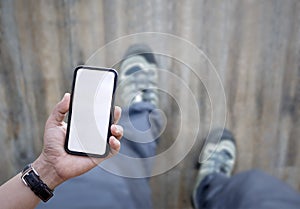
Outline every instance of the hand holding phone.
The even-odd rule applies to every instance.
[[[108,139],[111,136],[110,127],[113,121],[114,94],[116,89],[117,79],[118,76],[116,71],[112,69],[86,66],[79,66],[75,69],[74,74],[71,98],[65,146],[66,151],[70,154],[97,157],[103,157],[107,156],[109,149]]]

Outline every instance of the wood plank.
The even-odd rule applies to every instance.
[[[205,52],[215,65],[226,94],[227,121],[226,126],[234,132],[238,147],[238,161],[236,172],[243,171],[254,167],[262,169],[284,180],[300,191],[300,152],[300,143],[298,139],[300,135],[300,26],[300,2],[296,0],[268,0],[264,1],[252,0],[199,1],[195,0],[181,1],[161,0],[145,1],[99,0],[29,1],[16,0],[14,1],[0,1],[0,65],[3,66],[0,71],[0,139],[0,166],[9,168],[0,174],[0,182],[4,181],[19,170],[23,165],[33,160],[41,150],[44,123],[53,106],[65,92],[70,90],[73,69],[76,65],[86,63],[88,59],[96,50],[117,39],[133,33],[150,32],[168,33],[184,38]],[[162,161],[160,165],[167,165],[178,153],[182,153],[192,140],[193,130],[188,129],[197,118],[195,107],[200,113],[200,125],[196,143],[184,159],[172,169],[151,179],[154,208],[192,208],[189,200],[196,174],[195,164],[198,158],[202,144],[209,131],[213,114],[217,120],[211,127],[219,127],[223,113],[222,92],[217,89],[210,92],[212,87],[216,87],[213,73],[207,61],[193,56],[194,50],[185,49],[178,43],[151,43],[154,51],[167,53],[172,56],[156,55],[159,65],[164,71],[159,72],[159,86],[167,92],[160,92],[160,105],[167,118],[167,124],[158,148],[158,153],[162,153],[175,143],[175,139],[181,131],[186,143],[177,145],[175,153]],[[109,48],[99,55],[90,60],[87,64],[111,66],[115,65],[116,58],[121,58],[127,47],[133,42],[149,42],[149,38],[128,40],[114,48]],[[176,76],[188,86],[198,103],[193,105],[185,89],[180,88],[176,79],[170,79],[169,74]],[[211,103],[211,96],[216,96],[215,107]],[[204,74],[197,78],[199,71]],[[185,126],[180,129],[181,123]]]

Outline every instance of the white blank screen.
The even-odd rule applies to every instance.
[[[92,70],[81,68],[77,72],[74,90],[73,91],[73,99],[70,128],[69,136],[68,149],[72,151],[94,154],[103,155],[106,150],[110,115],[115,73],[108,71],[104,71]]]

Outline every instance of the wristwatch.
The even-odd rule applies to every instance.
[[[25,185],[29,187],[42,201],[47,202],[53,195],[53,190],[50,189],[40,178],[37,172],[32,166],[33,165],[29,164],[23,169],[21,178]]]

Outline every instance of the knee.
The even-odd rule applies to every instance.
[[[241,176],[241,178],[244,183],[245,184],[250,185],[250,186],[255,183],[256,184],[260,182],[262,182],[266,179],[270,178],[270,176],[266,174],[266,173],[261,170],[257,169],[254,169],[250,170],[240,174]]]

